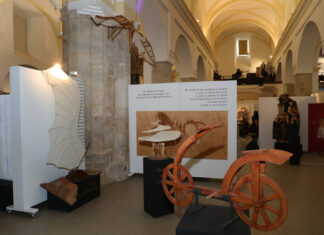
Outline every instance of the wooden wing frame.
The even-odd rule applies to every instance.
[[[134,44],[136,46],[139,52],[139,56],[142,56],[145,61],[150,64],[154,66],[156,63],[154,54],[153,49],[150,43],[144,35],[136,30],[133,24],[133,21],[130,21],[125,17],[121,15],[109,17],[106,17],[97,15],[95,16],[91,16],[92,21],[98,26],[102,25],[109,28],[108,33],[108,39],[114,40],[119,34],[123,29],[129,30],[129,45],[131,50]]]

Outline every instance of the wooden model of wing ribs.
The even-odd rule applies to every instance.
[[[52,164],[59,168],[70,169],[77,168],[80,164],[85,152],[85,149],[80,140],[78,132],[78,121],[80,109],[80,95],[78,87],[75,81],[65,74],[63,70],[61,70],[59,66],[55,66],[42,72],[47,82],[52,88],[55,101],[55,119],[53,125],[48,131],[51,144],[47,160],[47,164]]]
[[[95,24],[95,25],[99,26],[101,25],[105,26],[109,28],[108,33],[108,39],[114,40],[123,29],[127,29],[129,32],[129,46],[131,51],[133,47],[134,44],[138,50],[139,55],[143,57],[145,61],[152,65],[155,65],[155,58],[152,47],[150,43],[145,36],[136,29],[133,21],[130,21],[125,17],[121,15],[109,17],[105,17],[97,15],[91,16],[91,18]]]
[[[146,136],[139,137],[138,140],[152,143],[152,153],[153,157],[159,157],[163,158],[166,156],[164,155],[165,149],[165,142],[174,141],[178,139],[181,135],[181,132],[176,130],[170,130],[171,128],[170,126],[164,125],[158,125],[158,126],[152,129],[144,131],[141,132],[144,133],[152,133],[156,132],[155,134]]]

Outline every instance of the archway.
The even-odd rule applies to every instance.
[[[168,55],[167,36],[165,30],[164,24],[158,7],[154,1],[150,0],[146,0],[143,4],[140,12],[140,16],[145,33],[149,41],[154,49],[154,53],[156,61],[159,62],[164,61],[168,61]]]
[[[293,75],[292,58],[292,52],[293,51],[289,50],[286,57],[285,70],[285,75],[284,79],[285,91],[287,94],[292,95],[294,94],[294,86]]]
[[[321,47],[318,60],[318,66],[319,70],[318,74],[319,78],[319,92],[323,92],[324,90],[324,53],[322,49]]]
[[[187,39],[182,35],[180,35],[177,40],[176,43],[175,55],[176,59],[176,66],[177,76],[176,81],[192,81],[194,78],[193,73],[193,69],[191,55],[189,45]]]
[[[296,88],[296,92],[300,95],[308,95],[318,91],[318,72],[315,68],[317,67],[318,63],[319,53],[321,45],[321,39],[319,31],[315,23],[313,22],[308,22],[304,29],[302,37],[300,42],[297,62],[297,73],[295,77]]]
[[[280,62],[277,67],[276,73],[275,76],[276,76],[275,81],[277,82],[281,82],[282,80],[282,67]]]
[[[204,81],[206,80],[206,76],[204,62],[202,56],[200,56],[198,57],[197,66],[197,80],[200,81]]]

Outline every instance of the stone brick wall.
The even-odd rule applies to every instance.
[[[172,76],[172,65],[170,62],[166,61],[162,62],[157,62],[155,67],[153,67],[152,74],[152,83],[169,83],[174,82]]]
[[[106,184],[116,181],[120,181],[127,178],[129,170],[128,123],[128,85],[130,82],[130,59],[128,31],[124,30],[112,41],[108,39],[108,28],[101,26],[95,26],[88,15],[79,15],[74,11],[69,11],[62,9],[63,33],[63,67],[66,72],[77,71],[79,77],[85,80],[85,136],[88,149],[86,153],[86,169],[101,170],[101,180],[102,184]]]
[[[295,87],[295,91],[294,95],[297,96],[308,96],[312,94],[312,73],[307,73],[303,74],[296,74],[294,75]]]

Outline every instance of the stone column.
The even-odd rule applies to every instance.
[[[172,69],[172,65],[170,62],[166,61],[162,62],[157,62],[155,67],[153,67],[152,72],[152,83],[169,83],[174,82],[173,80]]]
[[[127,178],[129,170],[128,123],[128,85],[130,81],[130,67],[129,34],[125,29],[112,41],[108,39],[108,31],[107,27],[94,25],[89,16],[83,15],[79,15],[74,11],[69,11],[62,9],[63,31],[63,58],[64,68],[67,73],[76,70],[85,83],[85,134],[87,150],[86,155],[86,169],[101,170],[101,184],[107,184],[116,181],[120,181]]]
[[[295,92],[295,84],[288,83],[286,84],[285,85],[285,93],[291,96],[293,96]]]
[[[295,86],[295,90],[294,95],[297,96],[310,96],[308,95],[312,94],[312,73],[304,73],[302,74],[295,74],[294,76]]]

